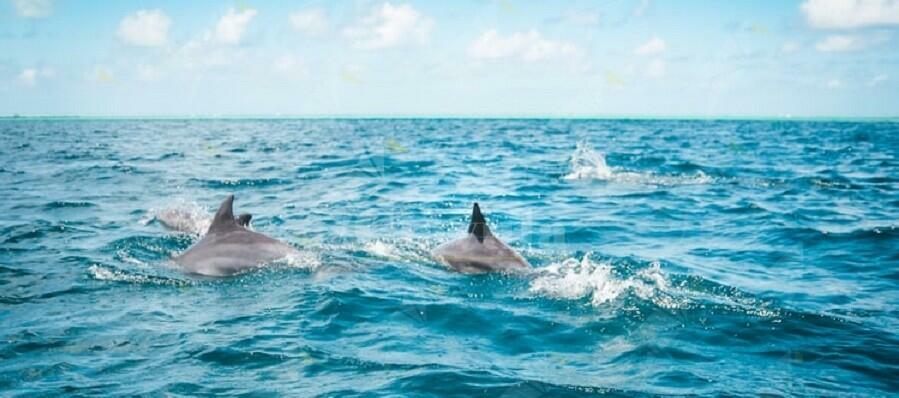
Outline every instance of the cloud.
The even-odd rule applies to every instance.
[[[26,68],[19,74],[18,79],[21,83],[27,86],[32,86],[36,85],[38,72],[35,68]]]
[[[240,44],[246,33],[249,24],[257,14],[257,10],[250,8],[244,9],[241,11],[236,11],[234,8],[230,8],[225,15],[220,18],[215,27],[213,36],[217,42],[229,45],[235,45]]]
[[[665,41],[657,37],[654,37],[637,47],[633,50],[634,54],[641,55],[651,55],[658,54],[665,51],[667,49],[667,45]]]
[[[359,21],[357,25],[348,27],[343,32],[345,37],[352,41],[354,47],[365,49],[379,49],[412,45],[422,45],[428,42],[433,26],[433,21],[422,14],[407,4],[395,6],[387,1]]]
[[[880,74],[875,76],[866,84],[870,87],[874,87],[879,85],[887,81],[889,77],[885,74]]]
[[[328,29],[329,24],[326,12],[323,9],[315,8],[314,9],[300,10],[290,14],[288,18],[290,24],[293,29],[298,32],[310,36],[319,35]]]
[[[30,18],[41,18],[49,16],[52,12],[52,4],[50,0],[12,0],[12,3],[16,10],[19,16]]]
[[[813,27],[826,29],[835,28],[857,28],[870,26],[899,25],[899,0],[807,0],[800,7],[809,25]]]
[[[284,55],[274,60],[272,66],[274,71],[286,77],[293,79],[301,78],[307,76],[309,72],[304,62],[298,57],[291,55]]]
[[[780,52],[784,54],[792,54],[798,52],[801,46],[797,43],[792,41],[786,41],[781,45]]]
[[[841,52],[858,50],[862,47],[862,43],[857,37],[849,35],[831,35],[816,43],[815,46],[816,50],[823,52]]]
[[[646,14],[650,6],[650,1],[648,0],[641,0],[637,7],[635,9],[633,14],[637,17],[641,17]]]
[[[666,73],[666,65],[664,61],[660,59],[653,59],[647,66],[645,71],[647,76],[651,78],[659,78],[663,77]]]
[[[833,78],[835,79],[831,79],[826,83],[826,87],[832,89],[836,89],[842,87],[843,83],[840,79]]]
[[[471,57],[479,59],[497,59],[512,58],[530,62],[557,59],[566,59],[579,62],[583,57],[583,51],[577,46],[571,43],[546,39],[537,30],[531,30],[526,33],[516,33],[503,37],[493,28],[485,32],[469,46],[468,53]]]
[[[22,84],[30,87],[35,86],[40,78],[51,78],[55,75],[55,71],[50,68],[45,67],[40,69],[34,68],[26,68],[21,71],[17,78],[18,81]]]
[[[151,47],[163,46],[168,41],[168,32],[171,25],[171,21],[169,17],[160,10],[140,10],[135,13],[127,16],[123,18],[119,25],[118,32],[118,37],[126,43],[134,46]]]

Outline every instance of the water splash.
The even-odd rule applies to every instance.
[[[529,291],[534,294],[559,299],[575,300],[585,298],[589,298],[592,305],[597,307],[612,301],[630,291],[641,299],[651,301],[660,306],[668,308],[675,307],[679,304],[665,295],[670,284],[662,272],[659,263],[653,263],[649,268],[639,271],[633,277],[623,278],[616,276],[611,264],[591,261],[587,252],[580,261],[571,257],[561,262],[553,263],[534,272],[536,276],[530,283]]]
[[[594,150],[587,140],[580,140],[570,158],[570,172],[562,178],[566,180],[596,180],[607,181],[624,184],[657,185],[667,186],[674,185],[700,185],[712,183],[714,179],[700,170],[691,175],[669,175],[628,171],[612,167],[607,164],[604,153]]]
[[[142,221],[145,225],[153,221],[157,221],[168,229],[179,232],[196,235],[202,235],[207,231],[212,220],[212,215],[205,208],[194,202],[186,202],[170,207],[158,210],[152,209],[149,213],[151,217]]]
[[[571,172],[563,178],[567,180],[592,179],[607,180],[612,179],[615,174],[606,162],[604,154],[594,150],[586,140],[582,140],[578,142],[575,150],[571,156],[570,161]]]

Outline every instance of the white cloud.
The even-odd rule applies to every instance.
[[[17,78],[20,83],[26,86],[35,86],[41,78],[51,78],[56,75],[53,69],[46,67],[40,69],[34,68],[26,68],[21,71]]]
[[[657,54],[663,52],[667,49],[667,45],[665,41],[657,37],[654,37],[637,47],[633,50],[634,54],[641,55],[650,55]]]
[[[257,10],[249,8],[239,11],[231,8],[218,21],[214,31],[214,36],[215,40],[222,44],[235,45],[240,43],[245,35],[249,24],[257,14]]]
[[[273,67],[274,71],[288,78],[295,79],[306,77],[309,73],[308,69],[302,59],[296,56],[290,55],[284,55],[274,60],[272,67]]]
[[[899,0],[807,0],[800,7],[810,25],[817,28],[854,28],[883,25],[899,25]]]
[[[654,59],[646,66],[646,75],[651,78],[658,78],[663,77],[666,73],[666,65],[664,61],[660,59]]]
[[[156,67],[151,65],[141,64],[136,67],[136,73],[139,80],[147,82],[152,81],[156,81],[160,79],[162,75],[160,70]]]
[[[634,12],[634,16],[640,17],[644,15],[646,13],[650,6],[650,1],[648,0],[641,0],[639,4],[635,9]]]
[[[869,81],[867,85],[870,87],[878,86],[888,80],[888,76],[885,74],[880,74],[875,76]]]
[[[52,4],[50,0],[12,0],[12,3],[16,10],[19,16],[30,18],[41,18],[49,16],[52,12]]]
[[[171,20],[167,15],[160,10],[140,10],[135,13],[127,16],[123,18],[119,25],[118,32],[119,38],[126,43],[136,46],[153,47],[164,45],[168,39],[168,32],[171,25]]]
[[[852,51],[861,48],[861,42],[857,37],[849,35],[831,35],[816,43],[815,46],[816,50],[823,52],[837,52]]]
[[[788,41],[783,43],[780,49],[780,52],[786,54],[792,54],[797,52],[800,48],[799,44],[795,42],[791,41]]]
[[[841,80],[835,78],[828,81],[827,80],[826,86],[827,88],[834,89],[842,87],[843,84]]]
[[[35,68],[26,68],[19,74],[18,79],[21,83],[27,86],[33,86],[36,84],[38,72]]]
[[[329,24],[327,14],[323,9],[313,8],[314,9],[300,10],[289,15],[289,22],[292,28],[296,31],[310,36],[319,35],[328,29]]]
[[[343,32],[346,37],[352,41],[355,47],[366,49],[378,49],[411,45],[421,45],[428,42],[433,26],[433,21],[407,4],[396,6],[386,2],[359,21],[357,25],[348,27]]]
[[[471,57],[481,59],[492,59],[515,58],[529,62],[556,59],[564,59],[579,61],[583,58],[583,51],[577,46],[571,43],[546,39],[537,30],[531,30],[526,33],[516,33],[503,37],[493,28],[485,32],[469,46],[468,52]]]

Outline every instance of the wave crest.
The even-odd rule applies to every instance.
[[[629,291],[641,299],[651,301],[660,307],[669,308],[676,308],[679,304],[663,292],[668,291],[670,284],[662,272],[659,263],[655,262],[648,268],[639,271],[631,277],[622,278],[615,275],[611,264],[592,261],[588,252],[581,260],[570,258],[558,263],[553,263],[535,272],[535,277],[530,281],[529,291],[534,294],[546,296],[552,298],[574,300],[588,297],[593,306],[599,306],[612,301]]]

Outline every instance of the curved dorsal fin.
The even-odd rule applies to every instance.
[[[252,218],[252,214],[244,213],[237,216],[236,219],[237,224],[244,227],[248,227],[250,222]]]
[[[486,224],[486,221],[480,210],[478,203],[475,202],[473,208],[470,224],[468,229],[468,233],[475,235],[479,242],[483,243],[485,236],[490,235],[490,231]]]
[[[210,233],[219,230],[236,226],[237,224],[233,214],[233,207],[234,195],[228,195],[220,206],[211,223],[207,233]]]

